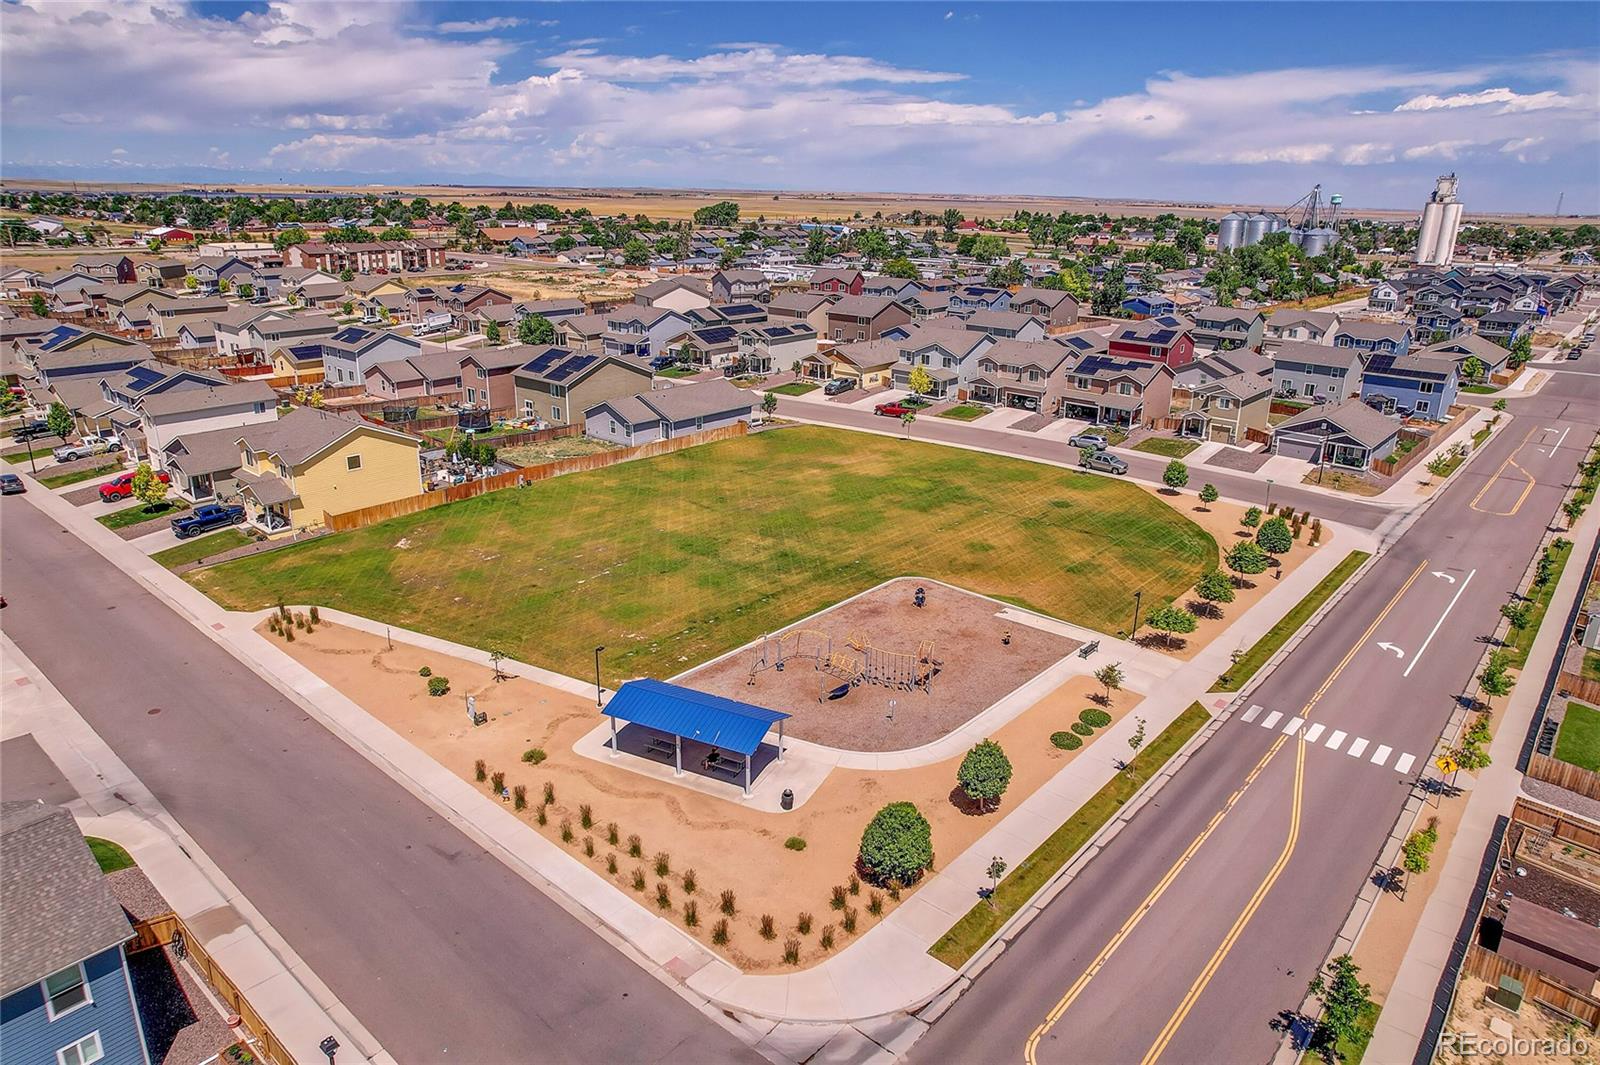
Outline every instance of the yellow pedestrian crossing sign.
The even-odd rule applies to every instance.
[[[1460,767],[1458,762],[1451,755],[1446,754],[1439,757],[1436,761],[1436,765],[1442,772],[1447,774],[1456,772]]]

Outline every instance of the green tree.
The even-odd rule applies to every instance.
[[[1134,768],[1137,756],[1146,739],[1146,720],[1140,716],[1136,721],[1136,730],[1128,739],[1128,744],[1134,756],[1123,763],[1123,771],[1131,773]]]
[[[1173,633],[1186,634],[1194,632],[1197,626],[1197,618],[1187,610],[1171,606],[1161,606],[1149,612],[1146,622],[1150,627],[1163,634],[1163,644],[1170,648]]]
[[[920,271],[909,259],[902,256],[889,259],[882,267],[882,273],[887,276],[901,279],[916,280],[920,278]]]
[[[485,323],[484,330],[485,341],[490,345],[499,345],[502,340],[502,336],[500,327],[497,321],[490,319]]]
[[[339,280],[343,282],[348,283],[354,280],[355,274],[353,269],[347,267],[339,272]]]
[[[412,231],[403,225],[393,225],[379,233],[379,239],[383,241],[404,241],[412,239]]]
[[[764,394],[761,404],[761,408],[764,414],[770,417],[775,414],[778,406],[778,398],[776,393],[769,391]]]
[[[901,884],[915,883],[932,864],[934,856],[931,839],[931,825],[912,802],[901,801],[891,803],[881,808],[863,832],[859,850],[859,862],[866,877],[874,883],[883,884],[895,881]]]
[[[62,402],[56,401],[51,403],[48,409],[46,419],[48,429],[55,436],[65,439],[72,432],[74,421],[70,411]]]
[[[554,325],[550,320],[538,314],[520,318],[517,327],[517,338],[520,343],[531,345],[546,345],[555,343],[556,333]]]
[[[1522,366],[1532,357],[1532,343],[1531,334],[1524,334],[1511,345],[1508,366],[1515,368]]]
[[[292,246],[306,243],[310,240],[308,232],[302,227],[295,226],[288,229],[282,230],[275,234],[273,241],[275,250],[282,253]]]
[[[136,469],[131,486],[134,497],[144,504],[146,510],[152,510],[167,499],[169,485],[152,468],[148,462],[141,462]]]
[[[1178,490],[1187,485],[1189,478],[1188,467],[1181,460],[1173,459],[1166,466],[1162,477],[1164,485],[1174,490]]]
[[[1515,682],[1508,673],[1509,666],[1506,656],[1503,652],[1495,652],[1490,657],[1477,677],[1482,691],[1487,695],[1493,697],[1504,696],[1510,692]]]
[[[1196,586],[1196,595],[1208,604],[1212,616],[1217,616],[1220,612],[1217,604],[1230,603],[1235,599],[1235,593],[1232,581],[1219,570],[1211,570],[1202,575]]]
[[[968,751],[957,771],[957,782],[967,796],[979,804],[980,809],[987,811],[1006,791],[1012,777],[1013,767],[1000,745],[986,738]]]
[[[802,256],[802,261],[807,264],[814,265],[822,263],[829,255],[831,248],[828,231],[820,227],[810,230],[805,251]]]
[[[908,386],[913,393],[919,397],[926,396],[932,389],[934,384],[931,376],[925,368],[919,365],[913,368],[908,376]]]
[[[1408,873],[1419,874],[1426,873],[1430,865],[1430,856],[1438,837],[1436,819],[1431,819],[1426,827],[1410,834],[1402,844],[1402,866]]]
[[[910,439],[911,427],[916,419],[916,415],[915,411],[907,410],[900,416],[900,420],[905,429],[907,439]]]
[[[971,254],[981,262],[988,263],[1010,255],[1009,246],[1003,237],[992,234],[984,234],[977,237],[973,244]]]
[[[1125,675],[1119,662],[1108,664],[1093,674],[1094,678],[1104,688],[1104,704],[1109,705],[1111,698],[1112,692],[1120,690],[1125,680]]]
[[[1121,306],[1127,296],[1124,269],[1118,265],[1107,270],[1100,284],[1094,291],[1092,303],[1093,312],[1098,315],[1127,317]]]
[[[631,267],[644,267],[650,262],[650,249],[642,240],[635,238],[630,240],[623,246],[624,264]]]
[[[1259,524],[1263,516],[1262,508],[1253,506],[1246,511],[1241,519],[1241,523],[1245,528],[1250,529],[1256,528]]]
[[[1573,528],[1584,513],[1586,506],[1581,497],[1575,496],[1566,501],[1563,505],[1562,510],[1568,521],[1568,529]]]
[[[1525,629],[1530,619],[1530,608],[1526,602],[1519,600],[1514,600],[1500,606],[1500,614],[1511,623],[1512,629]]]
[[[1319,1001],[1322,1011],[1311,1040],[1311,1048],[1329,1061],[1345,1059],[1341,1045],[1359,1044],[1368,1034],[1368,1015],[1376,1008],[1370,996],[1370,986],[1358,980],[1359,970],[1348,953],[1329,960],[1323,972],[1310,982],[1307,993]]]
[[[1198,497],[1202,504],[1209,508],[1210,504],[1216,502],[1220,497],[1220,492],[1213,484],[1205,483],[1199,491]]]
[[[30,297],[29,304],[30,310],[36,317],[44,318],[49,316],[49,306],[43,294],[39,293],[35,293]]]
[[[739,220],[740,210],[737,203],[725,200],[696,209],[693,216],[694,222],[700,226],[719,228],[734,228]]]
[[[1268,568],[1271,559],[1254,541],[1246,540],[1237,543],[1230,549],[1225,557],[1226,564],[1236,575],[1236,579],[1246,575],[1260,574]]]
[[[1485,364],[1476,356],[1469,356],[1462,364],[1462,375],[1472,381],[1480,381],[1485,372]]]
[[[1280,555],[1289,551],[1293,543],[1293,534],[1286,520],[1278,515],[1266,520],[1257,532],[1255,540],[1260,547],[1272,555]]]
[[[241,299],[248,300],[253,299],[255,293],[254,286],[249,283],[240,283],[237,287],[237,294]]]

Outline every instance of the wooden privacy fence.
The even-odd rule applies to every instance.
[[[1564,1015],[1573,1017],[1593,1031],[1600,1023],[1600,1001],[1557,982],[1536,970],[1474,943],[1469,946],[1462,970],[1483,980],[1492,988],[1498,987],[1501,978],[1507,975],[1524,986],[1524,1000],[1553,1009]]]
[[[1590,680],[1579,674],[1564,670],[1559,673],[1557,690],[1579,700],[1600,706],[1600,681]]]
[[[1593,850],[1600,850],[1600,831],[1566,812],[1534,802],[1523,796],[1518,796],[1511,815],[1514,821],[1548,833],[1557,840],[1568,842]]]
[[[168,945],[181,937],[181,949],[202,977],[228,1009],[239,1016],[241,1025],[250,1033],[260,1054],[278,1065],[296,1065],[294,1058],[236,985],[227,975],[176,913],[168,913],[134,923],[135,939],[124,949],[131,954]]]
[[[1371,464],[1372,470],[1384,476],[1392,476],[1404,470],[1419,461],[1430,449],[1428,445],[1433,435],[1427,431],[1407,427],[1399,431],[1398,440],[1402,442],[1410,440],[1415,442],[1415,446],[1405,455],[1397,459],[1374,460]]]
[[[571,473],[594,470],[629,461],[656,457],[704,444],[744,437],[748,432],[747,424],[741,420],[733,425],[629,448],[564,459],[527,467],[440,490],[407,497],[339,514],[325,514],[325,525],[330,532],[350,531],[371,524],[507,488],[520,486]]]
[[[1600,775],[1588,769],[1534,752],[1530,756],[1525,774],[1535,779],[1553,784],[1591,799],[1600,800]]]

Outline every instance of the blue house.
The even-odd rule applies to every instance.
[[[985,286],[968,285],[958,289],[949,296],[948,309],[951,314],[964,317],[976,311],[985,310],[1006,310],[1009,306],[1012,294],[1008,289]]]
[[[1444,421],[1449,409],[1456,401],[1459,384],[1459,369],[1455,359],[1436,355],[1374,355],[1369,360],[1361,378],[1361,399],[1384,413],[1400,413],[1438,421]]]
[[[5,944],[5,968],[0,980],[0,1060],[6,1065],[150,1065],[122,947],[134,933],[68,810],[38,802],[0,803],[0,938]]]
[[[1173,301],[1162,295],[1152,293],[1126,299],[1120,307],[1136,319],[1150,318],[1174,313],[1177,307]]]
[[[1362,320],[1354,320],[1340,324],[1332,339],[1335,347],[1352,348],[1362,353],[1364,358],[1377,354],[1402,355],[1408,352],[1415,335],[1411,327],[1402,323]]]

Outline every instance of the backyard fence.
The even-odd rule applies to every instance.
[[[1600,775],[1588,769],[1548,756],[1533,752],[1529,757],[1526,774],[1535,779],[1553,784],[1590,799],[1600,800]]]
[[[1600,681],[1590,680],[1577,673],[1564,670],[1558,676],[1557,690],[1563,694],[1600,707]]]
[[[1492,988],[1497,988],[1502,977],[1510,977],[1523,985],[1525,999],[1574,1019],[1593,1030],[1600,1024],[1600,1001],[1555,981],[1538,970],[1472,943],[1463,962],[1463,971],[1483,980]]]
[[[1600,831],[1564,811],[1535,802],[1524,796],[1519,796],[1515,801],[1512,813],[1512,820],[1548,834],[1557,840],[1568,842],[1593,850],[1600,850]]]
[[[1401,429],[1398,435],[1399,442],[1413,441],[1415,446],[1404,455],[1398,458],[1375,460],[1371,463],[1371,470],[1383,476],[1394,476],[1418,462],[1430,449],[1428,445],[1433,435],[1426,430],[1407,427]]]
[[[240,1025],[250,1033],[261,1056],[278,1065],[295,1065],[295,1059],[238,988],[180,918],[173,912],[133,923],[135,938],[124,948],[130,954],[166,946],[181,936],[182,950],[197,971],[227,1008],[240,1018]]]
[[[729,426],[634,447],[563,459],[523,468],[440,490],[407,497],[339,514],[325,514],[325,525],[330,532],[346,532],[396,517],[471,498],[506,488],[517,487],[571,473],[585,472],[639,459],[653,458],[699,445],[744,437],[749,430],[745,422],[741,421]]]

